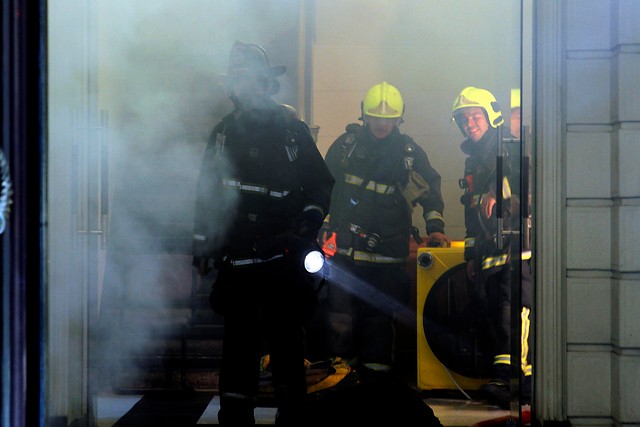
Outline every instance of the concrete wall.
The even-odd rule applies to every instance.
[[[640,3],[632,0],[570,0],[554,3],[538,2],[538,41],[550,44],[537,46],[538,120],[538,218],[544,221],[538,228],[540,256],[536,272],[539,276],[537,306],[538,343],[537,400],[544,419],[567,419],[575,426],[639,425],[640,421],[640,326],[637,308],[640,303],[640,259],[637,254],[640,231],[640,189],[637,167],[640,161],[640,29],[637,25]],[[554,215],[555,204],[559,199],[562,205]],[[563,404],[552,403],[550,395]],[[547,179],[559,179],[557,184],[550,183]],[[552,122],[550,110],[558,116]],[[554,278],[553,270],[561,273]],[[551,377],[560,372],[557,380]]]
[[[640,28],[636,23],[640,13],[640,3],[630,0],[566,1],[566,171],[567,194],[566,205],[567,229],[567,349],[568,415],[575,425],[592,424],[597,417],[611,417],[616,424],[640,424],[640,319],[637,308],[640,303],[640,259],[637,255],[640,232],[640,179],[636,169],[640,160]]]

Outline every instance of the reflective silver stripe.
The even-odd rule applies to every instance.
[[[287,190],[278,191],[274,190],[272,190],[269,192],[269,196],[275,198],[282,198],[286,197],[289,193],[289,191]]]
[[[464,242],[464,247],[466,248],[470,248],[475,246],[475,238],[466,238]]]
[[[285,147],[289,161],[292,162],[295,160],[296,160],[297,156],[298,149],[297,145],[295,146],[285,146]]]
[[[227,392],[223,392],[222,394],[221,392],[221,397],[227,397],[239,399],[248,400],[252,400],[256,399],[252,396],[247,395],[239,393]]]
[[[429,211],[425,217],[426,222],[427,221],[436,219],[443,220],[443,218],[441,214],[439,212],[435,211]]]
[[[364,366],[374,371],[381,372],[387,372],[391,370],[391,366],[389,365],[377,363],[364,363]]]
[[[228,261],[234,266],[239,266],[257,264],[267,262],[276,259],[281,258],[285,255],[281,254],[279,254],[267,259],[255,258],[235,259]]]
[[[243,183],[237,180],[223,179],[223,183],[225,186],[237,189],[241,191],[257,193],[262,194],[267,194],[269,190],[266,187],[262,186]]]
[[[405,261],[405,258],[396,258],[392,257],[384,256],[380,254],[361,251],[353,251],[353,256],[354,260],[359,261],[365,261],[375,263],[388,264],[397,263],[401,263]]]
[[[361,261],[365,261],[375,263],[387,264],[398,263],[402,263],[407,260],[404,258],[397,258],[384,256],[380,254],[376,254],[368,252],[360,251],[356,251],[352,248],[346,249],[342,248],[338,248],[336,251],[338,254],[351,257],[353,255],[354,260]]]
[[[312,210],[318,210],[324,217],[324,212],[322,208],[320,206],[316,205],[307,205],[307,206],[303,208],[303,212],[306,212]]]
[[[194,234],[193,237],[194,240],[203,241],[205,241],[206,240],[206,236],[199,234]]]
[[[239,190],[244,192],[257,194],[262,195],[268,195],[274,198],[282,198],[287,197],[290,191],[285,189],[270,189],[264,186],[257,185],[253,184],[243,183],[241,181],[230,179],[223,179],[223,184],[227,187]]]

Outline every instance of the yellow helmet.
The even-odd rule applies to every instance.
[[[484,89],[469,86],[462,90],[454,102],[452,109],[452,115],[454,119],[461,109],[468,107],[479,107],[485,110],[490,126],[496,128],[505,122],[496,99],[492,93]]]
[[[374,117],[387,118],[402,118],[404,111],[404,104],[402,96],[396,87],[386,82],[382,82],[371,87],[366,94],[361,104],[362,114]]]

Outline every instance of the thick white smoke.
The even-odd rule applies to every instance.
[[[191,281],[191,243],[196,184],[206,143],[212,128],[220,118],[231,111],[232,105],[226,95],[223,83],[230,49],[235,40],[263,45],[270,54],[273,65],[285,65],[296,44],[299,2],[291,0],[265,1],[218,1],[206,0],[133,2],[128,0],[110,0],[101,2],[98,14],[99,36],[99,103],[109,114],[110,192],[110,219],[103,290],[102,324],[113,342],[106,347],[105,359],[126,360],[129,352],[153,355],[154,336],[178,332],[181,324],[188,319]],[[282,89],[275,101],[290,100],[296,70],[295,63],[280,80]],[[128,334],[142,339],[129,342],[117,341]],[[221,221],[218,225],[222,229],[227,225]]]

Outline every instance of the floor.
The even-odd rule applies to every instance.
[[[174,427],[187,426],[207,426],[218,425],[217,413],[219,406],[218,396],[210,391],[184,394],[158,393],[144,394],[126,394],[104,393],[96,397],[94,417],[97,421],[97,427],[117,427],[170,426]],[[490,425],[507,425],[506,422],[499,423],[495,421],[509,417],[509,412],[479,401],[448,395],[438,396],[437,393],[424,399],[440,421],[444,427],[460,427]],[[274,425],[275,408],[267,407],[258,407],[255,412],[258,425]],[[523,411],[528,409],[524,406]]]

